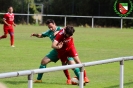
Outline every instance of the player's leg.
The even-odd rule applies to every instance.
[[[45,56],[42,60],[40,65],[39,68],[39,69],[43,69],[47,67],[46,66],[51,60],[49,58]],[[43,75],[43,73],[38,73],[37,80],[34,81],[34,83],[39,83],[43,81],[41,80]]]
[[[3,34],[5,35],[0,36],[0,39],[6,38],[7,36],[7,34]]]
[[[7,28],[3,28],[4,34],[5,35],[0,36],[0,39],[6,38],[8,33],[8,29]]]
[[[87,83],[91,82],[90,81],[87,76],[86,71],[85,69],[84,71],[84,81]],[[72,57],[75,58],[73,59],[79,63],[77,64],[81,63],[78,56]]]
[[[12,47],[16,47],[14,45],[14,31],[13,27],[11,27],[8,32],[9,32],[10,36],[10,44]]]
[[[87,83],[91,82],[90,81],[87,76],[86,74],[86,70],[84,68],[84,81]]]
[[[80,64],[81,62],[79,58],[75,47],[74,46],[70,49],[69,54],[71,56],[73,56],[73,58],[76,63],[76,64]],[[84,72],[84,79],[86,83],[89,83],[89,79],[87,77],[85,69]]]
[[[54,48],[53,50],[48,53],[50,54],[45,55],[47,56],[43,58],[41,62],[40,68],[46,68],[46,66],[50,61],[51,63],[51,61],[56,63],[59,59],[58,60],[57,52]],[[39,80],[42,82],[41,80],[43,75],[43,73],[39,73],[37,79],[37,80],[36,80],[33,82],[38,83],[38,80]],[[68,80],[70,77],[68,70],[64,70],[64,74],[65,74]],[[71,83],[66,83],[69,84]]]
[[[55,50],[52,50],[48,53],[50,54],[48,54],[41,60],[41,64],[40,64],[39,68],[42,69],[46,68],[46,65],[50,62],[52,61],[55,62],[59,60],[54,59],[56,54],[55,52],[54,54]],[[39,73],[37,77],[37,80],[34,81],[34,83],[39,83],[43,81],[41,80],[43,75],[43,74],[44,73]]]
[[[79,80],[80,70],[79,68],[75,68],[73,69],[72,69]],[[69,65],[76,64],[72,57],[70,57],[68,58],[69,62],[68,63]]]
[[[70,83],[71,85],[71,79],[68,69],[64,70],[63,71],[67,79],[66,83],[69,85]],[[62,64],[63,65],[67,65],[69,63],[62,61],[61,60]],[[68,59],[71,60],[73,58]],[[64,55],[63,59],[65,57]],[[67,60],[67,57],[66,58]]]

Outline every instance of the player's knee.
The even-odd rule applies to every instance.
[[[7,38],[7,35],[4,35],[3,38]]]
[[[68,62],[69,65],[76,64],[74,60],[72,60]]]
[[[41,62],[42,65],[46,65],[48,63],[44,60],[42,61]]]
[[[42,65],[44,65],[48,64],[51,60],[48,58],[44,57],[41,62]]]

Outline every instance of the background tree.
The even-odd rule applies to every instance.
[[[44,12],[43,14],[63,15],[72,15],[89,16],[113,16],[118,17],[118,14],[116,14],[113,7],[116,0],[44,0],[42,4],[44,5],[43,12]],[[16,13],[20,13],[27,14],[28,5],[30,2],[30,14],[32,14],[39,13],[41,8],[40,6],[35,5],[34,0],[0,0],[0,4],[1,4],[0,8],[0,12],[4,12],[3,13],[7,12],[7,8],[10,6],[13,6],[14,8],[14,12]],[[119,26],[120,22],[120,20],[116,19],[95,19],[95,25],[105,26],[112,27],[110,26],[115,26],[115,27]],[[87,18],[67,18],[67,24],[71,24],[79,26],[80,25],[91,25],[91,19]],[[51,18],[55,20],[58,25],[63,25],[64,19],[63,17],[44,17],[43,20],[44,23],[46,19]],[[17,15],[15,21],[18,23],[25,23],[27,18],[27,16],[23,16]],[[131,27],[133,23],[133,20],[124,20],[124,26],[127,27]],[[35,20],[30,15],[30,24],[35,23]],[[129,0],[122,0],[118,0],[118,2],[128,2],[129,4]],[[129,17],[132,17],[133,15],[133,11],[130,15],[129,13]],[[0,15],[0,19],[2,19],[2,17],[4,16]],[[131,1],[133,0],[130,0]],[[3,4],[5,5],[2,5]],[[129,6],[130,8],[130,5]]]

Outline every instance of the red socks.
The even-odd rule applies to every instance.
[[[71,79],[70,75],[68,71],[69,70],[63,70],[65,75],[67,78],[67,79]]]

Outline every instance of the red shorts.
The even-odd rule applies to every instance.
[[[78,56],[78,54],[75,47],[73,45],[71,48],[67,49],[64,50],[64,49],[57,50],[58,54],[58,58],[63,62],[67,62],[68,58],[69,57],[73,57]]]
[[[12,34],[14,33],[14,31],[13,26],[4,26],[3,29],[4,30],[4,34],[9,34],[7,33]]]

